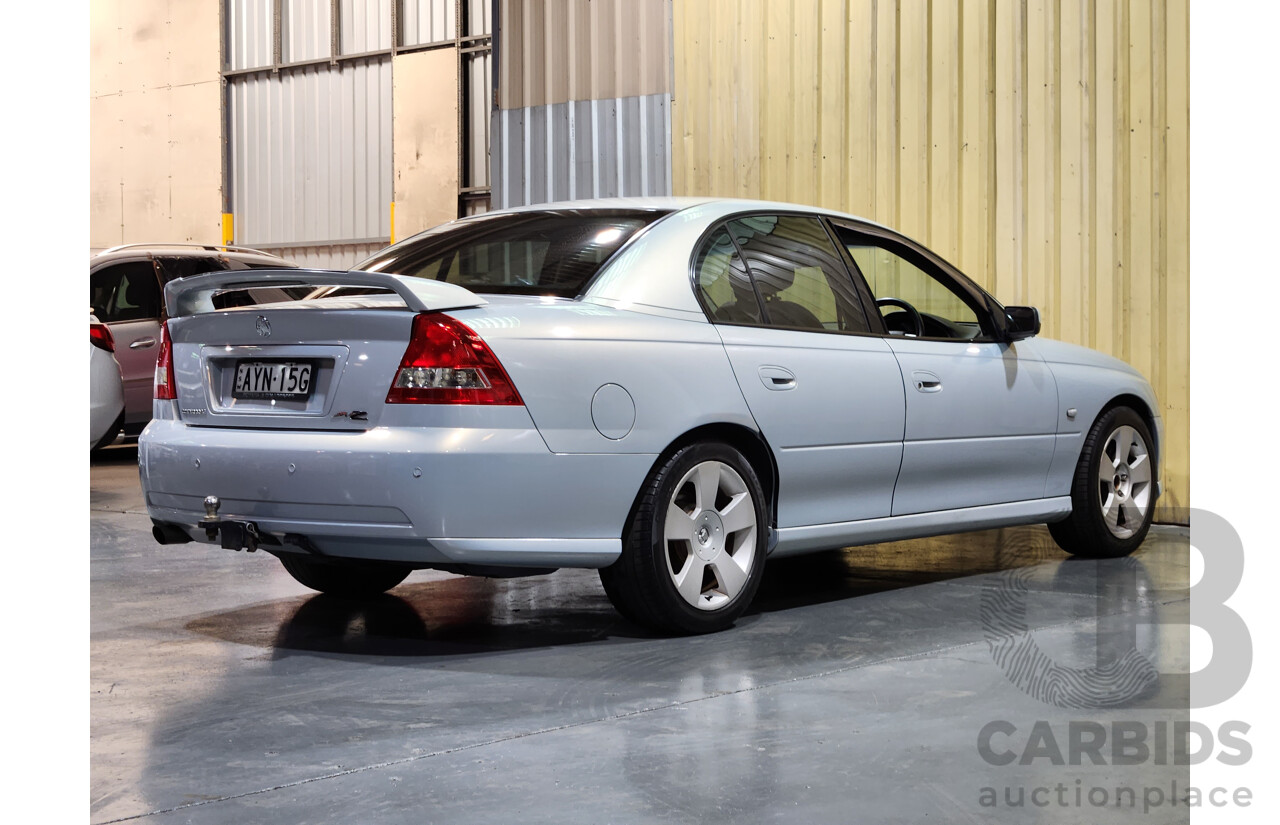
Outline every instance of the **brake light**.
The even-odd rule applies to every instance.
[[[167,321],[163,321],[160,326],[160,340],[156,364],[154,383],[154,398],[160,400],[176,400],[176,383],[172,355],[172,345]]]
[[[447,315],[424,313],[414,317],[410,341],[388,394],[386,403],[523,405],[523,401],[507,374],[490,349],[474,331],[461,322]]]
[[[114,342],[113,337],[109,329],[105,324],[98,323],[90,325],[90,339],[92,344],[108,352],[114,352]]]

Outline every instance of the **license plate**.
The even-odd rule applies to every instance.
[[[233,398],[254,399],[304,399],[310,396],[313,363],[302,361],[241,361],[237,363]]]

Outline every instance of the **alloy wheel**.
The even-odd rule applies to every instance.
[[[1151,461],[1146,443],[1139,432],[1133,427],[1124,424],[1113,431],[1106,440],[1099,459],[1098,495],[1104,522],[1116,538],[1127,539],[1143,526],[1151,502],[1152,482]]]
[[[676,589],[686,603],[701,610],[716,610],[733,601],[746,585],[754,562],[758,528],[754,503],[746,481],[729,464],[713,460],[697,464],[686,473],[676,485],[665,515],[664,534],[667,570]]]

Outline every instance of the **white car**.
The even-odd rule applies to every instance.
[[[1100,353],[1040,337],[1035,308],[1005,306],[928,249],[880,225],[831,211],[766,202],[667,199],[564,204],[497,212],[456,221],[394,245],[347,272],[296,270],[215,273],[172,281],[164,288],[168,323],[161,328],[153,420],[140,439],[140,478],[160,543],[200,541],[273,553],[298,581],[321,591],[352,596],[386,591],[417,567],[506,576],[565,567],[598,568],[606,591],[620,612],[654,628],[694,633],[726,627],[748,607],[770,558],[851,545],[1017,524],[1046,523],[1063,549],[1082,556],[1120,556],[1136,550],[1146,534],[1159,490],[1160,408],[1148,382],[1131,367]],[[225,302],[228,291],[300,285],[347,290],[248,308]]]
[[[92,451],[112,442],[120,431],[124,421],[124,399],[120,367],[114,355],[114,340],[109,328],[95,316],[90,314],[90,446]]]

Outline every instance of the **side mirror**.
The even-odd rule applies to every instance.
[[[1021,340],[1035,336],[1040,332],[1041,324],[1039,312],[1035,307],[1021,306],[1005,307],[1007,322],[1005,332],[1005,340],[1009,342]]]

